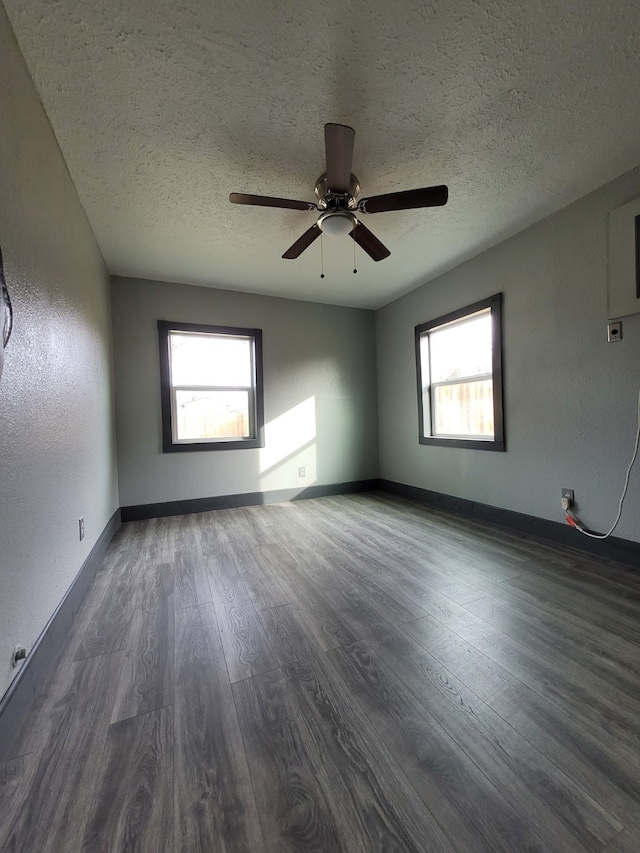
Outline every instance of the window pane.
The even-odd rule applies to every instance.
[[[430,368],[432,382],[439,382],[464,377],[492,373],[492,337],[490,308],[473,318],[429,332],[431,361]]]
[[[194,386],[252,387],[251,351],[252,343],[248,338],[171,332],[169,337],[171,361],[171,382],[175,386],[185,385]]]
[[[249,392],[241,391],[208,391],[198,392],[177,390],[176,395],[176,441],[232,438],[234,439],[251,437],[249,411]]]
[[[479,381],[441,386],[436,386],[433,390],[434,418],[434,435],[472,436],[494,438],[493,382],[491,379]]]
[[[423,334],[420,338],[420,361],[422,385],[423,391],[428,390],[430,383],[430,372],[429,349],[429,338],[428,334]]]

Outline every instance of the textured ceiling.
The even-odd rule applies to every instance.
[[[293,0],[4,0],[18,39],[111,273],[377,308],[640,163],[640,4],[631,0],[521,0],[456,0],[333,0],[310,3]],[[312,200],[314,181],[324,169],[323,124],[331,120],[356,128],[354,165],[364,196],[440,183],[449,184],[451,201],[444,208],[369,215],[364,221],[391,250],[391,258],[375,264],[358,249],[358,274],[353,276],[353,242],[348,238],[324,238],[325,279],[320,280],[320,240],[296,261],[281,260],[281,254],[314,220],[314,213],[231,206],[226,198],[231,190]]]

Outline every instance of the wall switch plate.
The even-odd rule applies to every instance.
[[[607,326],[607,338],[609,342],[617,341],[622,339],[622,321],[616,321],[614,322],[609,322]]]
[[[298,469],[298,477],[301,478],[305,478],[306,476],[306,470],[305,466],[299,466]]]
[[[79,540],[82,541],[84,537],[85,534],[84,517],[80,518],[78,523],[79,525]]]

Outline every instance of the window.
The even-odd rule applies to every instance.
[[[420,443],[501,451],[505,449],[503,420],[501,351],[502,347],[502,294],[497,294],[483,301],[416,327],[415,331]]]
[[[264,419],[263,408],[261,330],[199,325],[159,321],[163,452],[252,448],[264,446]]]

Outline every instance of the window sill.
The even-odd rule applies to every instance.
[[[422,445],[428,445],[490,451],[505,452],[506,448],[504,440],[489,440],[485,441],[476,439],[464,439],[437,437],[429,437],[419,436],[419,443]]]
[[[163,443],[163,453],[183,452],[212,451],[238,450],[243,449],[260,448],[264,447],[264,440],[257,437],[257,439],[240,440],[216,442]]]

